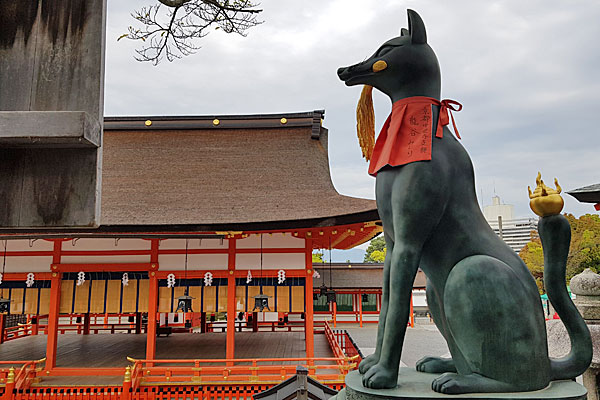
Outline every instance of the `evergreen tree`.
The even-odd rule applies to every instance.
[[[366,251],[364,258],[364,263],[381,263],[385,260],[386,251],[385,240],[383,236],[379,236],[379,237],[372,239]]]

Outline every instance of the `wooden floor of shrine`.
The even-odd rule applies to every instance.
[[[57,367],[69,368],[78,367],[124,367],[130,364],[125,357],[144,359],[146,348],[146,334],[97,334],[87,335],[67,334],[59,335],[58,344]],[[301,358],[306,356],[305,347],[304,332],[242,332],[235,335],[235,359],[256,358]],[[226,333],[179,333],[166,337],[158,337],[156,347],[156,359],[225,359]],[[37,360],[45,357],[46,349],[46,335],[36,335],[22,338],[0,344],[0,361],[16,360]],[[122,385],[123,376],[84,376],[80,377],[44,377],[41,386],[114,385]],[[334,357],[325,335],[315,334],[315,357]]]

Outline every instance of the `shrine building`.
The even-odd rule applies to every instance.
[[[316,284],[312,261],[313,249],[348,249],[368,241],[382,231],[375,201],[339,195],[331,182],[328,155],[328,130],[322,126],[325,111],[262,115],[105,117],[102,164],[101,225],[87,229],[0,231],[1,273],[0,306],[9,308],[9,313],[0,316],[0,364],[44,357],[45,362],[31,361],[35,371],[23,385],[32,386],[56,376],[114,374],[109,360],[94,369],[63,367],[57,356],[70,333],[86,335],[104,331],[133,333],[119,338],[138,336],[145,341],[143,354],[137,354],[138,363],[131,366],[132,381],[147,385],[157,358],[157,334],[174,335],[183,332],[227,332],[222,359],[233,366],[241,350],[235,343],[240,331],[276,330],[282,326],[303,331],[305,359],[315,358],[313,299]],[[11,343],[46,335],[43,354],[10,353]],[[10,380],[6,367],[0,371],[0,385]],[[160,369],[163,381],[175,378]],[[124,376],[122,362],[114,375]],[[227,382],[228,376],[220,369],[222,381]]]

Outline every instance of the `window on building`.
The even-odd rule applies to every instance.
[[[325,296],[317,296],[317,298],[313,300],[313,310],[316,311],[329,311],[329,306],[327,302],[327,297]]]
[[[362,307],[363,311],[377,311],[377,294],[363,294],[363,296],[361,296],[361,300],[365,300],[365,296],[367,301],[362,301]]]
[[[353,295],[351,294],[337,294],[337,299],[336,297],[337,305],[337,310],[338,312],[349,311],[353,311]]]

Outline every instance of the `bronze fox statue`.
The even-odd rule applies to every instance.
[[[408,10],[409,30],[401,29],[401,35],[386,42],[367,60],[338,70],[338,77],[348,85],[369,85],[388,95],[393,103],[416,97],[433,99],[430,105],[432,128],[425,140],[430,147],[430,159],[398,165],[384,164],[376,173],[376,198],[387,248],[384,269],[382,302],[375,353],[362,361],[358,370],[363,374],[363,386],[371,388],[391,388],[396,386],[403,343],[407,325],[412,285],[419,266],[427,276],[427,302],[435,323],[447,342],[452,359],[425,357],[415,365],[418,371],[442,374],[432,382],[432,389],[440,393],[498,392],[529,391],[545,388],[552,380],[571,379],[583,373],[591,361],[592,349],[589,331],[566,292],[565,271],[570,239],[570,226],[561,214],[542,218],[538,227],[544,248],[546,288],[552,303],[569,331],[572,349],[566,357],[555,360],[548,357],[544,315],[537,286],[523,261],[492,230],[481,213],[475,193],[473,167],[469,155],[447,127],[439,128],[441,79],[437,57],[427,42],[425,26],[416,11]]]

